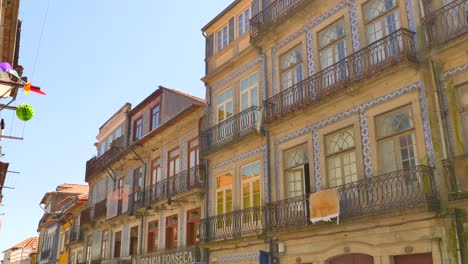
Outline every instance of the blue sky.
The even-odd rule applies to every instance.
[[[169,1],[141,0],[137,1],[109,0],[81,0],[77,1],[43,0],[21,0],[20,18],[23,22],[20,55],[20,63],[25,68],[24,73],[35,84],[41,87],[48,95],[43,96],[32,93],[26,96],[21,93],[14,104],[30,103],[35,111],[35,116],[25,124],[16,118],[13,111],[3,110],[0,115],[6,122],[5,135],[24,136],[24,141],[3,139],[0,143],[5,155],[1,160],[10,163],[10,169],[21,174],[7,174],[6,185],[16,188],[12,190],[5,189],[3,203],[0,212],[3,223],[0,233],[0,252],[29,237],[37,235],[37,225],[42,213],[39,203],[44,193],[54,190],[60,183],[84,183],[85,162],[95,154],[94,144],[99,127],[126,102],[136,105],[160,85],[180,90],[204,98],[204,87],[200,79],[204,74],[204,39],[200,29],[233,1],[231,0]],[[48,4],[50,4],[41,41],[41,31]]]

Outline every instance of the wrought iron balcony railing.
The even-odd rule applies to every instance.
[[[404,61],[409,60],[416,61],[416,55],[414,41],[414,33],[402,28],[389,35],[350,55],[341,61],[330,66],[315,74],[308,78],[269,98],[264,103],[264,122],[267,123],[282,117],[289,113],[313,104],[355,83],[367,78]]]
[[[305,1],[306,0],[277,0],[265,8],[250,20],[250,35],[252,39],[254,39],[267,29],[274,24],[279,21]]]
[[[265,207],[257,206],[231,212],[206,218],[202,220],[200,228],[200,239],[205,242],[226,239],[231,239],[244,236],[253,235],[258,235],[263,233],[265,229]]]
[[[449,197],[451,200],[456,199],[464,194],[464,196],[468,197],[468,154],[464,154],[450,159],[443,160],[442,163],[445,169],[445,175],[449,191]]]
[[[422,18],[427,43],[426,43],[429,48],[435,47],[468,32],[468,0],[455,0],[426,16]]]
[[[105,198],[104,200],[97,202],[94,206],[94,215],[93,220],[96,220],[100,218],[106,217],[106,205],[107,201]]]
[[[203,182],[200,176],[200,166],[198,165],[193,167],[188,170],[183,171],[167,179],[162,180],[153,185],[146,188],[141,191],[130,194],[129,199],[129,211],[132,212],[136,209],[150,204],[156,202],[167,199],[172,196],[197,188],[203,187]]]
[[[103,171],[107,164],[117,157],[119,153],[121,153],[124,149],[124,136],[121,136],[117,138],[111,143],[111,147],[103,154],[100,157],[87,161],[86,165],[85,180],[88,181],[92,176],[101,171]]]
[[[91,222],[91,207],[89,207],[85,209],[81,212],[80,219],[80,224],[83,225],[90,224]]]
[[[237,140],[242,137],[252,132],[259,130],[260,126],[260,108],[257,106],[253,106],[241,112],[230,117],[216,125],[206,130],[201,133],[201,151],[205,153],[209,151],[232,142]]]
[[[340,218],[344,219],[353,217],[370,215],[424,205],[432,206],[436,204],[437,198],[434,182],[434,173],[431,167],[420,165],[408,169],[397,171],[342,185],[337,188],[339,194],[340,214]],[[309,200],[309,194],[296,197],[271,203],[267,205],[267,226],[268,230],[278,230],[289,227],[309,225],[310,221]]]
[[[170,249],[164,249],[146,253],[134,256],[133,257],[136,263],[173,263],[171,260],[175,257],[178,256],[179,261],[174,263],[195,263],[199,262],[201,257],[200,250],[198,246],[183,246],[178,248]]]

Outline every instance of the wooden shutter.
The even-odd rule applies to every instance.
[[[214,55],[214,33],[213,33],[208,36],[207,35],[206,42],[206,59],[207,59]]]

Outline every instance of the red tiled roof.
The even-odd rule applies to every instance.
[[[7,252],[5,251],[21,248],[31,248],[37,250],[39,242],[39,237],[31,237],[19,243],[8,249],[2,252]]]

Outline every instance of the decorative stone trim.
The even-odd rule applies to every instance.
[[[317,129],[314,129],[312,134],[313,148],[314,157],[315,185],[316,191],[320,191],[321,189],[321,184],[320,165],[320,143],[318,137],[318,133]]]
[[[368,124],[368,117],[366,112],[362,111],[360,113],[360,126],[361,136],[362,148],[364,165],[364,169],[366,178],[368,178],[372,177],[372,166],[370,148],[370,142]]]
[[[442,74],[441,79],[444,80],[454,75],[464,71],[468,70],[468,64],[464,64],[457,67],[453,68],[446,72]]]

